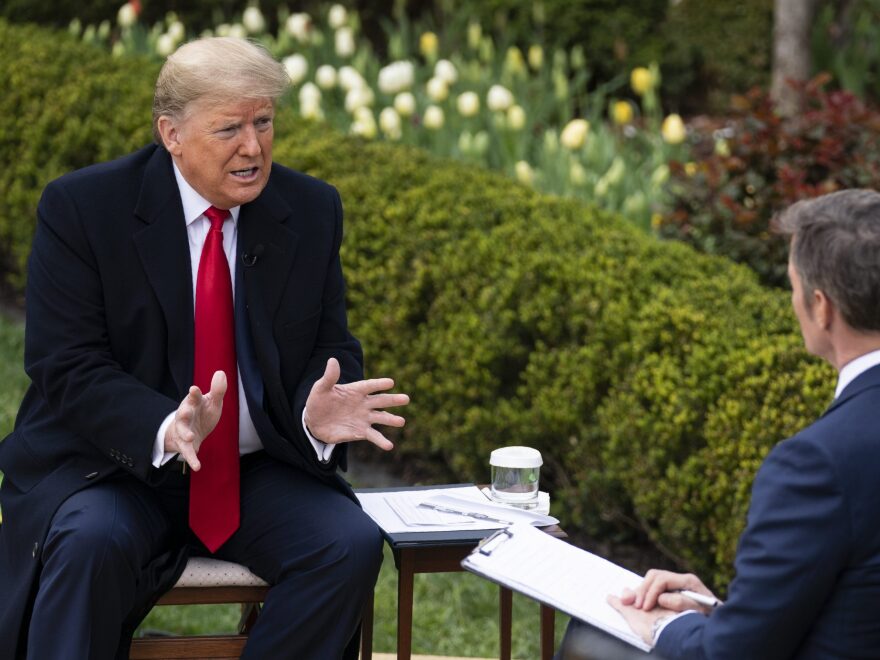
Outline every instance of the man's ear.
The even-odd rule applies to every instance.
[[[813,316],[820,327],[824,330],[828,330],[831,324],[833,317],[836,313],[836,309],[833,303],[823,291],[816,288],[813,292],[812,308]]]
[[[157,121],[157,128],[164,146],[169,153],[174,156],[179,156],[181,152],[180,131],[176,121],[167,115],[161,115]]]

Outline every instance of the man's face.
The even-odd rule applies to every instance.
[[[269,99],[215,104],[197,100],[189,110],[188,116],[181,121],[168,120],[165,130],[161,130],[165,144],[187,182],[208,201],[219,208],[226,209],[252,201],[259,195],[267,183],[271,168],[274,107]]]
[[[792,288],[792,305],[800,326],[805,345],[807,351],[820,357],[824,356],[821,328],[814,317],[813,310],[806,305],[801,279],[791,259],[789,259],[788,274]]]

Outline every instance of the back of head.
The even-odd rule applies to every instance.
[[[152,110],[153,136],[157,143],[162,143],[157,130],[158,118],[164,114],[182,120],[195,101],[217,102],[268,99],[274,102],[286,91],[290,81],[283,67],[260,45],[243,39],[228,37],[210,37],[188,42],[167,58],[157,80]]]
[[[782,233],[791,237],[791,261],[801,280],[806,304],[810,305],[812,290],[821,290],[834,303],[849,326],[861,332],[880,332],[880,192],[864,189],[841,191],[798,202],[782,213],[776,220],[777,227]]]

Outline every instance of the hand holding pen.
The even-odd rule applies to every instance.
[[[658,606],[677,612],[688,610],[696,610],[707,614],[721,603],[696,575],[690,574],[683,574],[653,569],[647,572],[643,581],[634,591],[626,592],[621,596],[621,603],[646,611]]]

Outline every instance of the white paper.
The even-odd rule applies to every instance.
[[[407,526],[446,526],[452,524],[472,524],[477,522],[471,518],[466,518],[459,514],[446,513],[422,506],[414,502],[412,498],[400,496],[400,492],[384,495],[385,502]]]
[[[408,525],[394,510],[386,498],[390,498],[394,501],[401,500],[405,506],[417,506],[427,498],[441,494],[447,494],[477,502],[488,501],[475,485],[442,488],[410,489],[391,491],[358,492],[356,494],[365,512],[387,533],[393,533],[427,531],[464,531],[500,529],[506,525],[489,521],[475,522],[471,519],[459,518],[459,522],[450,522],[441,526],[427,527],[423,525]]]
[[[432,495],[422,502],[422,507],[426,504],[433,505],[452,510],[464,515],[477,514],[474,519],[480,519],[485,516],[503,525],[514,524],[518,522],[541,526],[558,524],[558,519],[542,514],[531,511],[492,502],[487,499],[480,493],[481,499],[477,500],[472,497],[462,497],[455,493],[441,493],[443,494]]]
[[[633,632],[620,613],[608,604],[606,599],[609,594],[620,595],[624,588],[634,589],[642,580],[640,576],[600,557],[551,536],[527,524],[519,523],[497,534],[463,560],[463,567],[600,628],[647,652],[651,647]]]

